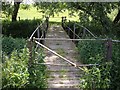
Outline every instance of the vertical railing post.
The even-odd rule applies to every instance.
[[[35,20],[35,16],[33,19]]]
[[[40,28],[38,28],[37,33],[37,38],[40,38]],[[36,48],[41,47],[38,45],[36,45]],[[37,41],[40,42],[40,40]],[[38,25],[39,27],[39,24]],[[33,38],[34,40],[34,37]]]
[[[62,17],[62,27],[64,27],[64,17]]]
[[[62,17],[62,27],[64,27],[64,23],[66,22],[66,17]]]
[[[28,39],[27,46],[29,50],[29,62],[28,60],[29,67],[31,67],[33,62],[32,57],[32,45],[33,45],[32,41],[29,41]]]
[[[18,17],[18,18],[20,22],[20,17]]]
[[[49,17],[46,17],[46,32],[48,30],[49,24]]]
[[[82,38],[84,38],[86,33],[86,29],[84,27],[83,32]]]
[[[112,40],[110,39],[108,39],[106,45],[107,48],[106,59],[108,61],[112,59]]]
[[[74,24],[74,30],[73,39],[75,39],[75,35],[76,31],[75,33],[76,27],[75,22]]]
[[[70,30],[68,30],[68,35],[71,36],[70,34]],[[69,25],[68,27],[70,28],[70,24]],[[69,22],[70,23],[70,19]]]
[[[40,38],[40,28],[38,28],[37,33],[37,37]],[[39,24],[38,25],[39,27]]]

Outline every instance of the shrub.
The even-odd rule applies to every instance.
[[[81,79],[80,88],[83,88],[87,90],[97,90],[106,89],[110,87],[110,65],[112,64],[106,63],[108,64],[104,64],[101,66],[94,66],[90,69],[89,69],[86,67],[83,68],[84,74],[80,79],[80,81]]]
[[[24,46],[26,42],[26,40],[24,39],[17,38],[15,39],[10,36],[11,37],[3,37],[2,40],[2,51],[8,55],[11,54],[12,51],[15,50],[19,51],[24,48]]]
[[[3,66],[2,71],[3,75],[2,76],[3,84],[3,88],[34,88],[45,88],[47,87],[46,74],[46,69],[45,65],[40,65],[37,63],[44,63],[43,58],[44,60],[43,50],[40,49],[38,53],[34,53],[34,45],[33,48],[33,54],[32,58],[33,64],[32,62],[32,67],[29,67],[29,62],[28,60],[30,59],[29,55],[29,51],[27,47],[25,46],[26,44],[26,40],[24,39],[8,37],[3,37],[2,42],[2,54]]]
[[[2,71],[2,83],[3,81],[2,86],[4,88],[44,88],[42,89],[47,88],[46,74],[46,70],[44,69],[46,69],[45,65],[39,65],[38,62],[40,63],[44,62],[43,59],[44,58],[42,52],[40,52],[37,54],[36,54],[34,58],[35,58],[34,63],[32,63],[32,67],[29,67],[28,63],[29,59],[29,51],[27,47],[26,49],[26,47],[22,50],[23,51],[18,53],[16,50],[12,52],[11,56],[9,58],[7,55],[3,54],[3,59],[4,59]]]
[[[13,51],[10,58],[5,55],[4,56],[3,58],[4,60],[2,71],[2,82],[3,88],[22,88],[26,86],[29,82],[28,79],[29,79],[28,66],[29,53],[27,48],[24,48],[21,54],[20,52],[19,55],[17,51]]]
[[[80,55],[80,61],[81,59],[83,63],[88,64],[98,64],[101,66],[92,66],[89,68],[87,68],[87,67],[83,69],[84,73],[82,78],[79,79],[83,82],[80,83],[80,87],[85,88],[91,90],[95,89],[95,90],[99,89],[98,90],[103,88],[106,89],[104,88],[109,88],[110,86],[110,68],[111,63],[104,63],[106,62],[105,59],[105,44],[103,41],[80,41],[78,44],[78,48]]]
[[[111,72],[111,88],[115,90],[119,90],[120,88],[120,43],[113,43],[113,48],[112,59],[113,65],[112,63],[110,74]]]
[[[47,76],[46,67],[45,65],[41,65],[40,63],[44,63],[43,58],[44,58],[43,51],[44,50],[40,49],[36,52],[34,59],[33,64],[30,68],[30,72],[29,70],[30,75],[29,79],[29,83],[28,87],[31,88],[40,88],[44,89],[47,88],[47,78],[46,80]]]
[[[80,41],[78,44],[78,49],[80,57],[80,59],[83,63],[88,64],[93,64],[97,63],[98,64],[106,61],[104,61],[105,57],[105,50],[106,50],[104,42],[98,41]]]
[[[82,78],[79,80],[82,80],[81,87],[86,88],[111,88],[115,90],[118,90],[120,88],[119,86],[120,82],[119,78],[120,74],[120,65],[119,67],[120,63],[120,44],[118,43],[113,43],[112,52],[112,60],[110,62],[106,63],[105,62],[104,53],[105,55],[106,49],[104,45],[104,42],[98,41],[82,41],[78,43],[78,50],[80,54],[80,61],[81,59],[83,63],[90,64],[94,64],[96,63],[101,65],[99,66],[88,68],[83,69],[84,73]],[[92,86],[92,81],[93,83],[94,81],[95,85],[93,84],[95,86]],[[99,71],[99,73],[95,73],[98,71]],[[97,82],[99,83],[96,84],[96,82]],[[97,77],[100,76],[100,78]]]
[[[37,19],[35,20],[22,20],[13,22],[9,21],[3,21],[2,24],[2,33],[5,35],[10,36],[11,35],[13,37],[17,37],[21,38],[21,37],[25,38],[30,37],[30,36],[37,26],[37,25],[41,23],[41,20]]]

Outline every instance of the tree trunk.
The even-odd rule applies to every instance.
[[[113,22],[115,24],[117,24],[120,20],[120,8],[118,12],[118,13]]]
[[[20,5],[21,2],[14,2],[14,10],[12,16],[12,22],[15,21],[17,21],[17,15]]]

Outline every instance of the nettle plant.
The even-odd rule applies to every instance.
[[[2,82],[3,88],[17,88],[15,87],[22,88],[24,87],[29,83],[28,78],[29,78],[28,67],[29,54],[29,50],[26,48],[24,48],[21,53],[17,54],[19,53],[17,51],[13,51],[10,57],[9,57],[6,55],[3,56],[3,59],[4,63],[3,61],[2,76]]]

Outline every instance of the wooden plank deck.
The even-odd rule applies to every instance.
[[[60,66],[60,65],[56,66],[58,65],[46,65],[49,73],[48,84],[49,85],[48,88],[78,88],[79,86],[80,81],[79,79],[81,76],[81,71],[77,68],[73,67],[75,66],[68,65],[68,63],[62,59],[57,56],[53,54],[49,51],[45,50],[46,55],[45,59],[45,63],[55,64],[65,64]],[[75,44],[71,41],[65,41],[49,40],[45,40],[45,45],[51,49],[55,51],[64,57],[77,64],[80,64],[80,62],[78,62],[76,58],[78,57],[78,53],[77,53]],[[64,38],[69,39],[69,37],[66,32],[65,32],[61,26],[56,25],[52,25],[49,29],[46,35],[46,38]]]

